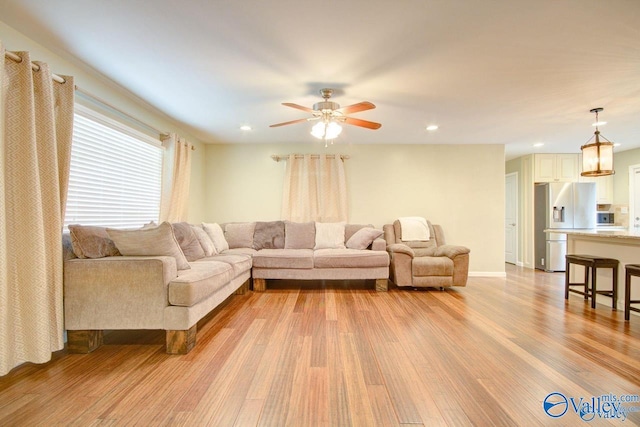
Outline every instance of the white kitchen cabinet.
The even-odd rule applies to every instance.
[[[579,154],[534,154],[534,182],[577,182],[579,174]]]
[[[613,204],[613,175],[606,175],[608,176],[594,177],[586,177],[580,176],[580,182],[596,182],[596,200],[597,204]]]

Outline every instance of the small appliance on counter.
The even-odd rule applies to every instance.
[[[565,271],[566,239],[566,233],[545,232],[544,229],[596,229],[596,188],[595,183],[554,183],[536,184],[534,192],[534,222],[535,268],[549,272],[556,271]]]
[[[607,212],[605,213],[597,213],[597,225],[600,226],[613,225],[615,221],[614,220],[614,213],[611,213]]]

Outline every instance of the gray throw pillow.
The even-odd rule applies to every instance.
[[[350,249],[358,249],[363,250],[368,248],[372,244],[374,240],[383,235],[383,230],[379,230],[372,228],[366,227],[362,228],[353,234],[346,243],[346,247]]]
[[[195,261],[204,257],[205,257],[205,253],[192,228],[191,225],[186,222],[180,222],[171,224],[177,241],[185,256],[189,262]]]
[[[315,222],[310,222],[302,223],[285,221],[285,249],[313,249],[315,245]]]
[[[257,250],[264,249],[283,249],[285,245],[285,223],[282,221],[272,221],[270,222],[256,222],[254,231],[253,242],[253,249]]]
[[[79,258],[98,258],[121,255],[113,241],[109,236],[105,227],[93,226],[69,225],[71,243],[74,254]]]
[[[107,232],[109,236],[114,242],[121,254],[127,256],[170,256],[175,258],[178,271],[191,268],[177,241],[170,223],[164,222],[157,227],[145,229],[131,230],[124,230],[107,228]]]

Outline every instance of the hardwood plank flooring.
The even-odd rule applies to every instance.
[[[196,347],[187,355],[165,355],[163,331],[113,331],[104,334],[104,345],[91,354],[68,354],[65,350],[55,353],[51,362],[42,365],[24,364],[0,379],[0,426],[66,425],[259,426],[341,426],[582,425],[569,400],[567,413],[553,420],[543,410],[543,399],[553,391],[584,402],[607,394],[640,396],[640,315],[625,323],[624,313],[599,304],[594,311],[579,295],[564,301],[564,275],[524,269],[507,265],[507,278],[469,278],[467,287],[445,290],[406,290],[390,286],[389,292],[376,292],[373,282],[269,282],[266,291],[233,296],[198,325]],[[640,425],[640,401],[622,404],[626,408],[637,408],[625,420],[594,417],[590,425]]]

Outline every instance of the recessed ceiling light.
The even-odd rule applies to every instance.
[[[426,130],[429,131],[434,131],[438,129],[438,126],[436,125],[430,125],[426,127]]]
[[[535,143],[534,142],[533,147],[540,147],[544,146],[544,143],[540,142],[539,143]]]
[[[253,130],[252,129],[252,127],[248,125],[242,125],[241,127],[240,125],[240,130],[247,131]]]
[[[614,143],[614,147],[618,147],[622,145],[621,143]]]
[[[599,122],[595,122],[591,125],[594,126],[602,126],[607,124],[607,122],[605,121],[597,121]]]

